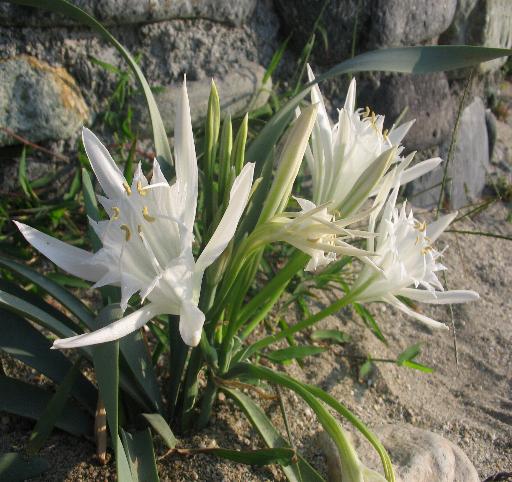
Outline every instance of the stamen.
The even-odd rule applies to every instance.
[[[137,226],[137,230],[140,238],[143,239],[143,237],[142,228],[140,224]]]
[[[371,120],[372,124],[376,125],[375,124],[377,119],[376,120],[376,116],[375,112],[372,111],[371,114]]]
[[[120,226],[120,229],[124,231],[125,233],[125,240],[128,241],[130,240],[131,236],[131,232],[129,228],[126,224],[124,224]]]
[[[143,188],[142,183],[143,182],[139,181],[137,183],[137,190],[140,196],[145,196],[147,195],[147,191],[146,193],[145,188]]]
[[[426,255],[428,252],[433,251],[433,247],[429,245],[425,246],[424,246],[421,251],[423,255]]]
[[[128,195],[131,195],[132,193],[130,186],[128,185],[126,181],[123,182],[123,187]]]
[[[120,208],[114,206],[112,209],[113,212],[112,219],[115,220],[119,219],[120,215]]]
[[[387,140],[388,140],[388,135],[389,131],[388,129],[384,129],[383,134],[384,139]]]
[[[150,215],[148,211],[148,207],[146,206],[144,206],[142,210],[142,213],[145,220],[149,222],[153,222],[157,219],[156,218]]]
[[[369,107],[367,105],[362,115],[363,118],[366,118],[370,116],[371,111]]]

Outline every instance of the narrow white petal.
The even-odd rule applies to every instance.
[[[110,155],[108,151],[94,134],[88,129],[84,127],[82,133],[82,137],[86,152],[96,177],[107,196],[111,198],[116,198],[121,196],[125,193],[123,185],[126,181],[122,173]]]
[[[29,226],[19,222],[14,221],[19,230],[28,242],[60,268],[73,275],[88,281],[98,281],[107,271],[104,267],[90,264],[91,260],[94,255],[82,249],[71,246],[57,239],[47,235]]]
[[[192,346],[196,346],[200,343],[202,328],[204,323],[205,317],[201,310],[191,302],[182,302],[180,313],[179,328],[180,334],[185,344]]]
[[[175,128],[175,146],[176,178],[178,183],[183,211],[182,211],[184,223],[191,232],[195,217],[197,201],[198,181],[198,171],[191,119],[189,102],[185,78],[181,91],[181,95],[177,106]]]
[[[293,197],[297,202],[302,210],[306,212],[316,208],[317,206],[312,202],[306,199],[293,196]]]
[[[454,220],[458,213],[456,211],[441,217],[432,223],[427,226],[427,230],[426,232],[432,243],[437,239],[450,224]]]
[[[247,204],[251,188],[254,171],[254,163],[248,163],[244,167],[239,175],[235,180],[231,189],[229,203],[219,224],[213,235],[196,262],[196,271],[203,271],[215,261],[225,249],[234,234],[241,216]]]
[[[349,87],[346,98],[344,106],[345,111],[349,113],[353,113],[355,109],[356,91],[356,81],[354,76],[351,81]]]
[[[161,309],[156,308],[155,304],[150,304],[96,331],[64,339],[60,339],[55,341],[52,348],[56,349],[73,348],[98,344],[117,340],[135,331],[143,326],[152,318],[162,313]]]
[[[449,329],[447,325],[432,319],[413,310],[400,301],[395,297],[391,295],[384,297],[383,300],[388,302],[401,311],[408,315],[414,318],[432,328],[439,329],[437,328],[445,329]]]
[[[392,145],[396,146],[399,145],[412,126],[415,122],[415,120],[411,120],[413,121],[406,122],[395,128],[394,125],[389,131],[388,138]]]
[[[416,301],[434,304],[448,304],[465,303],[479,299],[479,294],[473,291],[469,290],[434,291],[434,292],[426,290],[410,288],[405,288],[400,290],[399,294]]]
[[[400,184],[403,185],[417,178],[422,176],[436,168],[442,161],[442,159],[438,157],[423,161],[417,164],[411,168],[404,170],[400,177]]]

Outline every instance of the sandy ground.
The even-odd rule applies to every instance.
[[[350,408],[371,426],[386,422],[403,421],[440,434],[460,446],[474,463],[482,479],[498,472],[512,470],[512,363],[511,356],[512,271],[510,264],[512,245],[511,241],[479,236],[446,234],[441,241],[450,244],[443,262],[448,266],[447,281],[449,287],[476,289],[482,297],[479,302],[456,307],[453,311],[459,364],[455,360],[453,332],[432,331],[383,304],[369,305],[388,341],[387,347],[365,329],[349,309],[323,321],[320,326],[324,328],[338,328],[350,333],[355,342],[349,347],[332,345],[329,351],[308,359],[302,369],[296,364],[283,367],[287,372],[322,387]],[[257,469],[228,463],[203,455],[187,458],[169,457],[158,462],[161,480],[182,481],[194,480],[214,481],[284,480],[282,473],[275,466]],[[94,456],[94,445],[84,440],[78,440],[61,433],[55,433],[41,453],[52,463],[52,471],[37,480],[113,480],[112,464],[100,468]],[[258,436],[230,401],[222,399],[217,402],[215,418],[206,430],[192,437],[179,440],[182,447],[216,446],[246,449],[264,446]],[[320,429],[308,408],[292,394],[285,394],[294,441],[320,471],[325,473],[325,460],[318,437]],[[388,363],[381,363],[365,382],[358,380],[359,357],[393,358],[408,346],[419,341],[424,343],[420,361],[434,368],[434,374],[425,374]],[[496,204],[474,221],[466,220],[457,224],[457,229],[486,230],[512,236],[512,224],[505,220],[510,210],[502,204]],[[29,434],[32,423],[17,418],[2,416],[0,451],[21,450]],[[451,317],[449,308],[421,305],[423,312],[449,324]],[[275,423],[283,427],[277,403],[263,402]],[[321,294],[313,310],[324,304],[330,295]],[[165,447],[157,445],[157,453],[162,456]]]

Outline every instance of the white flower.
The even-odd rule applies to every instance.
[[[120,286],[122,294],[121,306],[125,309],[131,296],[139,291],[143,302],[147,299],[149,303],[121,319],[99,330],[54,342],[54,348],[67,348],[91,345],[116,340],[140,328],[152,318],[161,314],[180,315],[179,329],[184,342],[195,347],[199,342],[205,317],[198,307],[203,273],[221,254],[233,236],[248,200],[255,165],[248,163],[233,183],[229,204],[214,234],[196,262],[192,253],[193,231],[198,191],[198,172],[187,91],[184,82],[176,116],[175,138],[176,182],[169,186],[155,159],[149,185],[139,166],[130,187],[108,152],[92,132],[84,128],[83,141],[94,172],[107,197],[100,197],[100,201],[109,216],[109,221],[90,221],[104,246],[95,254],[73,247],[21,223],[16,224],[29,243],[64,270],[78,277],[95,282],[95,287],[106,285]]]
[[[283,212],[277,215],[270,221],[270,225],[276,226],[271,235],[273,239],[285,241],[311,256],[311,258],[305,268],[306,271],[314,271],[336,260],[337,254],[363,257],[364,261],[368,252],[350,245],[344,240],[359,237],[366,237],[369,233],[361,231],[346,229],[347,226],[368,216],[369,212],[361,213],[358,217],[344,219],[336,221],[334,215],[329,213],[327,204],[318,206],[308,200],[294,197],[301,208],[301,212]]]
[[[339,121],[332,127],[318,85],[312,86],[311,99],[312,104],[318,104],[318,113],[311,137],[311,144],[306,150],[305,156],[313,181],[313,201],[317,206],[331,201],[333,210],[340,210],[345,216],[354,212],[368,197],[377,194],[388,170],[387,176],[400,176],[400,183],[404,184],[432,170],[441,162],[441,158],[434,158],[418,163],[414,167],[407,169],[415,154],[403,158],[399,155],[404,150],[400,143],[414,122],[410,121],[398,127],[393,126],[389,131],[383,130],[384,116],[377,115],[369,109],[355,109],[356,83],[354,78],[350,84],[344,106],[339,112]],[[393,158],[387,161],[381,155],[393,148]],[[308,64],[308,75],[310,81],[314,80],[313,72]],[[390,169],[393,165],[397,169]]]
[[[457,212],[442,217],[429,225],[414,219],[412,209],[407,213],[405,201],[399,211],[395,206],[399,186],[396,185],[386,204],[375,237],[368,240],[368,249],[377,253],[371,259],[374,266],[366,265],[360,274],[351,291],[355,296],[355,301],[362,302],[381,301],[388,302],[407,314],[433,327],[447,328],[445,325],[413,310],[401,302],[397,297],[401,295],[416,301],[438,304],[462,303],[479,299],[479,294],[473,291],[463,290],[445,291],[435,272],[446,269],[438,260],[443,254],[434,248],[433,244],[455,217]],[[371,216],[369,231],[373,231],[376,214]]]

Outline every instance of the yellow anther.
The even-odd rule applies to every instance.
[[[145,189],[142,185],[141,181],[138,181],[137,184],[137,190],[140,196],[146,196],[147,194],[146,190]]]
[[[123,187],[128,195],[131,195],[132,192],[130,187],[125,180],[123,183]]]
[[[428,245],[426,246],[424,246],[421,251],[423,255],[425,255],[429,252],[433,250],[432,246]]]
[[[112,219],[115,220],[119,219],[120,215],[120,208],[118,207],[113,207],[112,210],[113,214],[112,215]]]
[[[416,229],[421,232],[425,232],[427,228],[426,222],[424,221],[421,223],[416,220],[415,219],[414,224],[415,229]]]
[[[365,110],[362,115],[365,118],[370,116],[371,111],[369,107],[367,105],[365,109]]]
[[[144,206],[142,212],[144,219],[149,222],[153,222],[157,219],[156,218],[151,216],[148,211],[148,207],[146,206]]]
[[[415,243],[415,245],[419,244],[420,240],[420,236],[418,235],[417,235]]]
[[[131,232],[129,228],[126,224],[124,224],[120,226],[120,229],[125,232],[125,240],[128,241],[130,240],[131,236]]]
[[[376,120],[376,116],[375,112],[372,111],[371,114],[371,120],[372,124],[375,124],[377,119]]]
[[[383,137],[386,139],[388,139],[388,133],[389,133],[388,129],[384,129],[383,133]]]

